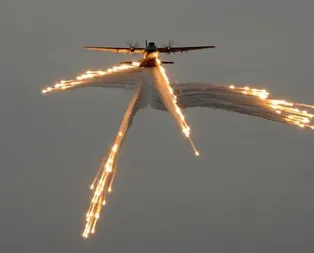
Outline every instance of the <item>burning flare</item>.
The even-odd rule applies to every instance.
[[[152,96],[149,102],[153,108],[157,109],[166,110],[174,117],[183,134],[189,141],[193,149],[196,156],[199,156],[199,152],[196,148],[191,138],[191,130],[182,112],[181,108],[196,107],[205,107],[223,109],[251,115],[300,127],[314,129],[312,122],[314,115],[305,109],[314,109],[313,105],[289,102],[284,100],[272,99],[268,91],[259,89],[251,88],[247,86],[243,87],[202,84],[198,85],[184,84],[177,84],[171,87],[168,78],[159,58],[156,59],[157,66],[152,68],[145,68],[139,67],[139,62],[134,62],[130,65],[124,64],[106,70],[90,71],[78,76],[73,80],[63,80],[53,86],[42,90],[42,93],[59,92],[74,88],[94,86],[107,87],[125,87],[136,88],[135,94],[132,99],[128,107],[121,123],[120,128],[108,153],[103,159],[96,175],[90,187],[93,193],[86,215],[86,219],[85,228],[82,235],[86,238],[95,232],[102,208],[106,203],[108,193],[112,192],[112,187],[117,169],[117,161],[121,147],[126,136],[127,132],[138,109],[143,105],[140,104],[148,99],[141,100],[145,83],[138,83],[137,78],[133,79],[135,74],[145,71],[154,77],[154,88],[158,94],[157,98]],[[137,81],[133,84],[130,79]]]
[[[90,187],[94,192],[93,196],[90,202],[90,205],[86,214],[86,222],[85,229],[82,235],[86,238],[92,233],[95,233],[96,224],[97,224],[102,208],[106,203],[108,193],[112,192],[112,185],[116,174],[117,166],[117,160],[121,146],[126,136],[126,134],[131,124],[136,112],[139,108],[139,104],[141,95],[141,86],[138,86],[137,90],[131,101],[129,105],[122,121],[117,135],[112,145],[108,155],[104,157],[94,180]]]
[[[285,100],[270,99],[269,97],[270,93],[268,91],[251,88],[247,86],[245,87],[235,87],[234,85],[230,85],[229,88],[239,93],[246,95],[254,96],[260,99],[261,106],[280,115],[278,118],[281,119],[287,123],[298,126],[302,128],[306,127],[307,128],[314,129],[314,126],[309,124],[314,116],[314,114],[308,113],[304,108],[310,108],[314,109],[313,105],[302,104],[289,102]]]
[[[154,83],[157,90],[165,106],[176,121],[181,129],[181,130],[184,135],[188,140],[192,147],[195,155],[199,157],[199,152],[196,148],[190,136],[191,129],[190,128],[186,121],[181,109],[177,104],[177,98],[170,84],[164,68],[161,64],[161,60],[157,59],[157,67],[151,69],[152,74],[154,78]]]
[[[43,95],[44,94],[54,92],[62,91],[79,87],[84,86],[93,86],[93,82],[94,82],[99,79],[100,83],[99,86],[101,86],[101,82],[105,81],[105,77],[109,77],[109,81],[110,83],[121,82],[121,78],[120,77],[116,80],[113,78],[117,73],[122,74],[123,72],[128,73],[127,70],[132,70],[139,69],[139,63],[137,62],[132,62],[132,64],[124,64],[117,66],[115,66],[106,70],[99,70],[95,71],[89,70],[85,73],[78,76],[74,79],[66,80],[62,80],[54,85],[46,88],[42,90]]]

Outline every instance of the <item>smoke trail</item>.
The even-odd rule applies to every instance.
[[[77,88],[97,86],[100,87],[117,88],[136,89],[136,84],[137,74],[141,72],[144,69],[140,67],[138,62],[134,62],[128,65],[124,64],[110,68],[106,70],[87,71],[87,72],[78,76],[74,79],[66,80],[62,80],[58,83],[53,86],[48,87],[42,90],[42,93],[45,94],[53,92],[59,92],[63,91]]]
[[[99,218],[102,207],[106,204],[106,200],[107,194],[111,192],[112,188],[113,181],[115,177],[117,166],[116,166],[119,153],[121,146],[132,123],[135,115],[138,110],[143,106],[141,101],[142,87],[143,86],[139,85],[127,109],[123,119],[120,126],[118,133],[115,138],[108,155],[106,155],[102,162],[100,167],[94,180],[90,188],[95,191],[90,203],[90,205],[86,214],[86,222],[85,229],[83,233],[83,237],[87,238],[90,234],[95,232],[96,225]]]
[[[177,97],[178,104],[182,108],[203,107],[226,110],[254,116],[265,119],[284,123],[297,126],[303,128],[307,128],[314,129],[312,121],[314,114],[307,112],[306,109],[310,108],[314,109],[314,106],[300,103],[294,103],[283,100],[273,99],[267,91],[248,87],[237,87],[233,85],[227,86],[221,85],[188,83],[186,84],[177,84],[174,89],[174,93]],[[157,97],[151,104],[154,109],[167,110],[163,103],[162,99]]]
[[[149,68],[145,68],[139,67],[139,63],[135,62],[130,65],[120,65],[104,71],[89,71],[73,80],[61,81],[53,86],[43,90],[42,93],[58,92],[77,88],[94,86],[101,87],[136,89],[135,93],[130,103],[122,121],[117,135],[108,153],[103,159],[91,187],[93,194],[86,216],[86,222],[83,236],[87,238],[90,234],[95,232],[96,226],[99,219],[102,208],[106,203],[108,193],[111,192],[117,169],[117,161],[121,147],[135,115],[138,110],[150,103],[153,108],[163,110],[167,110],[174,118],[185,136],[189,141],[193,148],[196,155],[199,155],[190,137],[190,129],[180,108],[204,107],[232,111],[257,117],[305,128],[314,129],[312,121],[314,114],[306,112],[309,109],[314,109],[314,106],[305,104],[288,102],[284,100],[273,99],[267,91],[248,87],[237,87],[233,85],[227,86],[221,85],[189,83],[185,84],[175,84],[172,88],[170,85],[164,69],[160,64],[160,60],[156,59],[157,67]],[[144,72],[153,78],[153,85],[143,78]]]

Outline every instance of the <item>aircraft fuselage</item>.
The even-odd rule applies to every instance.
[[[158,49],[154,42],[149,42],[145,50],[144,56],[142,60],[140,62],[140,67],[150,68],[155,67],[159,64],[157,63],[159,55],[158,50]]]

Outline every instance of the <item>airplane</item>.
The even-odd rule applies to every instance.
[[[168,46],[158,48],[154,42],[150,42],[148,43],[145,39],[145,48],[137,46],[137,43],[133,44],[130,42],[128,42],[129,47],[108,47],[84,46],[85,49],[97,51],[113,52],[117,53],[142,54],[143,58],[140,61],[140,67],[144,67],[148,68],[155,67],[159,60],[158,58],[160,53],[165,53],[167,54],[181,52],[181,53],[190,51],[195,50],[200,50],[204,49],[215,48],[215,46],[203,46],[181,47],[172,47],[173,42],[169,41]],[[161,61],[162,64],[173,64],[173,61]],[[132,64],[132,61],[125,61],[120,64]]]

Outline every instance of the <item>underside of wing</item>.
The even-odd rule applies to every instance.
[[[138,48],[120,47],[100,47],[88,46],[84,46],[84,49],[96,51],[112,52],[117,53],[137,53],[139,54],[144,53],[144,48]]]
[[[206,49],[215,48],[215,46],[196,46],[194,47],[168,47],[158,48],[158,51],[161,53],[172,53],[181,52],[181,53],[195,50],[199,50]]]

